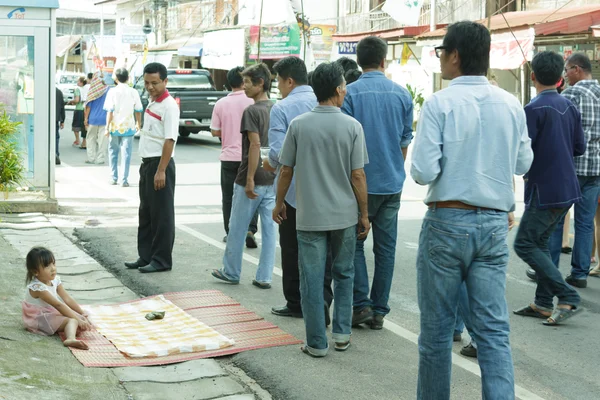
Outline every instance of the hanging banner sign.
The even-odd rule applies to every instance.
[[[277,59],[289,56],[300,56],[300,30],[297,24],[291,24],[289,25],[267,26],[260,27],[260,59]],[[259,47],[259,26],[250,26],[250,59],[257,59],[259,56],[258,45]]]
[[[510,70],[519,68],[528,61],[532,61],[535,36],[535,30],[532,28],[527,28],[513,33],[509,32],[497,34],[492,34],[492,39],[490,53],[490,69]],[[426,70],[438,73],[440,72],[440,62],[435,53],[434,49],[435,45],[423,45],[421,57],[421,63]],[[442,44],[440,39],[439,44]]]
[[[330,60],[331,52],[333,45],[333,40],[332,36],[336,33],[337,26],[333,25],[311,25],[310,30],[310,39],[314,57],[317,64]]]

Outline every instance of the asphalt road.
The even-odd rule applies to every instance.
[[[299,338],[305,338],[302,320],[273,316],[270,307],[284,304],[280,276],[280,255],[276,256],[276,266],[273,289],[265,291],[251,286],[260,249],[246,251],[241,284],[231,287],[210,277],[210,270],[221,267],[224,245],[221,241],[224,234],[221,213],[219,142],[202,134],[180,139],[176,148],[177,179],[176,198],[176,220],[177,226],[173,272],[145,275],[124,268],[122,262],[136,259],[137,189],[139,159],[136,142],[128,188],[110,185],[109,166],[86,166],[84,151],[70,146],[74,136],[66,129],[61,138],[62,166],[56,168],[57,190],[62,212],[52,220],[66,231],[73,231],[89,252],[134,291],[146,295],[172,291],[218,289],[238,300],[245,306]],[[330,352],[325,359],[313,359],[301,353],[298,345],[251,351],[233,356],[233,361],[277,399],[415,399],[418,359],[416,340],[419,329],[419,314],[416,295],[416,262],[418,235],[425,206],[421,203],[425,190],[408,178],[405,186],[399,221],[396,267],[390,300],[391,311],[382,332],[361,328],[353,329],[352,346],[347,353]],[[588,288],[580,290],[586,311],[560,327],[545,327],[537,320],[511,316],[511,334],[518,399],[557,399],[590,400],[600,398],[600,385],[596,377],[599,347],[594,343],[600,332],[600,279],[590,278]],[[477,361],[457,355],[461,345],[454,344],[452,399],[481,399]],[[507,296],[510,310],[518,308],[532,301],[535,286],[525,276],[525,264],[512,252],[508,269]],[[367,240],[367,260],[371,274],[373,266],[372,244]],[[561,269],[566,275],[570,260],[563,256]],[[522,199],[522,185],[518,178],[517,197]],[[463,345],[469,342],[466,332],[463,336]],[[514,230],[508,239],[512,246]],[[523,209],[519,203],[517,215]]]

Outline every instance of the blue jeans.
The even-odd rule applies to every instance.
[[[578,176],[580,186],[582,194],[582,200],[574,205],[575,234],[571,264],[571,276],[576,279],[586,279],[589,273],[591,261],[594,231],[594,219],[600,194],[600,177]],[[558,267],[560,258],[562,242],[562,232],[564,224],[564,218],[558,224],[554,232],[551,236],[549,246],[553,263]]]
[[[368,205],[369,219],[372,223],[373,245],[373,250],[375,258],[375,264],[374,275],[369,298],[369,281],[364,250],[364,240],[357,240],[354,261],[355,271],[353,304],[354,310],[358,311],[370,306],[375,314],[387,315],[390,310],[388,303],[394,270],[397,235],[397,227],[398,213],[400,206],[401,193],[391,195],[368,195]]]
[[[514,244],[515,251],[520,258],[536,271],[537,279],[537,286],[534,303],[542,311],[552,311],[554,307],[554,296],[558,297],[559,304],[577,306],[580,302],[580,298],[576,290],[566,283],[557,267],[553,262],[548,247],[549,239],[559,222],[563,220],[569,208],[541,209],[531,205],[525,212],[522,217]]]
[[[326,264],[329,247],[331,249],[332,265],[332,273],[334,284],[334,309],[332,325],[332,338],[335,342],[342,343],[350,341],[352,316],[352,291],[354,276],[354,269],[352,261],[354,258],[356,238],[356,225],[348,228],[332,231],[313,232],[297,230],[299,258],[301,305],[304,318],[306,333],[306,345],[312,354],[324,356],[328,350],[328,344],[325,327],[323,282],[325,277]]]
[[[424,400],[445,400],[450,398],[452,339],[461,287],[465,282],[469,305],[468,321],[478,348],[478,359],[481,370],[483,399],[515,399],[513,363],[509,339],[509,319],[505,295],[507,265],[509,253],[506,241],[508,230],[507,212],[483,210],[433,209],[428,211],[422,225],[417,260],[418,301],[421,314],[421,332],[419,338],[419,369],[417,398]]]
[[[118,165],[119,153],[121,153],[122,166],[123,170],[123,176],[122,183],[128,183],[128,178],[131,159],[133,148],[132,144],[134,136],[123,136],[111,135],[109,141],[109,161],[112,174],[112,178],[114,181],[118,181]]]
[[[256,186],[254,191],[259,197],[253,200],[247,197],[243,186],[234,183],[234,190],[229,232],[223,262],[224,268],[220,271],[228,278],[235,281],[239,281],[241,273],[244,246],[249,224],[258,209],[260,217],[262,236],[261,252],[255,280],[262,283],[271,283],[275,257],[276,245],[276,224],[271,216],[275,205],[275,193],[273,185],[265,186]]]

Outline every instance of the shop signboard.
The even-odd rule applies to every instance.
[[[260,59],[277,59],[289,56],[299,56],[301,47],[300,30],[296,23],[291,24],[267,26],[260,27],[255,25],[250,27],[250,59],[255,59],[259,58],[259,38],[260,40]]]
[[[337,27],[334,25],[311,25],[309,32],[310,32],[310,41],[315,61],[318,64],[325,62],[330,60],[333,43],[333,39],[332,36],[336,33]]]
[[[356,49],[358,42],[338,42],[338,53],[342,55],[355,55],[356,53]]]

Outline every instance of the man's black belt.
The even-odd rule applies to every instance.
[[[142,162],[146,163],[147,162],[156,161],[156,160],[160,161],[161,157],[162,156],[158,156],[156,157],[150,157],[142,158]]]

